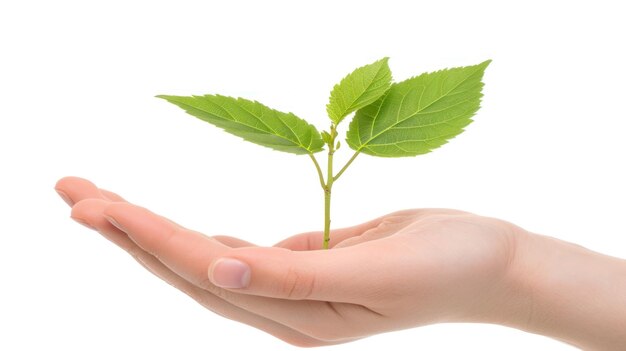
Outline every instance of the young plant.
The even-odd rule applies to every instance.
[[[320,133],[313,125],[291,113],[280,112],[255,101],[218,95],[188,96],[161,95],[157,96],[184,109],[187,113],[248,141],[280,151],[301,155],[308,155],[315,166],[324,195],[324,229],[323,248],[327,250],[330,239],[330,210],[332,187],[360,153],[382,157],[397,157],[414,156],[427,153],[444,144],[450,139],[462,132],[480,106],[483,73],[491,60],[485,61],[477,65],[447,69],[419,75],[397,83],[393,83],[387,57],[356,69],[345,77],[332,89],[326,109],[331,122],[328,130]],[[333,155],[341,147],[337,135],[337,127],[349,114],[356,112],[349,125],[345,140],[355,154],[334,174]],[[314,154],[324,150],[325,145],[328,151],[326,178]]]

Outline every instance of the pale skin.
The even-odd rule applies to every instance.
[[[84,179],[68,176],[57,183],[56,190],[72,208],[72,218],[96,231],[126,251],[148,270],[219,315],[250,325],[294,345],[311,347],[343,343],[383,332],[445,322],[474,322],[499,324],[554,338],[586,350],[624,350],[626,343],[626,261],[597,253],[576,245],[530,232],[505,221],[450,209],[414,209],[395,212],[355,226],[331,231],[330,250],[322,250],[322,232],[303,233],[286,239],[272,247],[259,247],[235,237],[207,236],[179,225],[142,207],[129,203],[116,194],[98,187]]]

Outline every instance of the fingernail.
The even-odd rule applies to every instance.
[[[125,232],[125,229],[113,218],[109,216],[105,215],[104,214],[104,218],[108,221],[114,226],[120,230]]]
[[[213,266],[210,277],[211,281],[217,286],[225,288],[244,288],[248,286],[250,279],[250,267],[245,263],[235,259],[227,258],[221,258],[216,261]]]
[[[72,217],[73,220],[82,225],[88,228],[93,230],[97,230],[97,229],[84,220],[82,219]]]
[[[57,189],[55,189],[55,190],[62,199],[71,207],[74,205],[74,202],[70,199],[68,195],[62,191]]]

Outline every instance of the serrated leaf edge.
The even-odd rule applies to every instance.
[[[424,75],[433,74],[454,69],[461,69],[473,66],[460,66],[462,67],[447,68],[431,72],[426,72],[416,76],[414,76],[403,81],[392,84],[391,88],[381,97],[382,101],[380,102],[379,111],[388,95],[389,91],[396,85],[402,84]],[[368,149],[367,144],[396,125],[413,116],[409,116],[401,121],[396,118],[396,123],[373,136],[368,139],[365,143],[361,142],[359,127],[356,129],[359,145],[356,151],[359,152],[364,149]],[[479,64],[473,65],[477,69],[469,75],[463,80],[453,87],[448,92],[452,91],[470,78],[476,73],[481,71],[482,66],[484,65],[483,72],[492,60],[489,59]],[[445,96],[450,96],[447,94],[443,94],[439,98],[430,103],[426,106],[420,109],[420,111],[427,108],[438,101]],[[372,133],[373,131],[374,122],[379,115],[377,112],[372,123]],[[483,95],[482,92],[479,97],[479,108],[480,106],[480,100]],[[358,119],[354,119],[354,120],[358,127]],[[430,125],[445,123],[445,122],[434,123]],[[424,92],[423,90],[420,96],[420,100]],[[481,81],[480,85],[485,85]],[[346,141],[350,144],[347,138]],[[462,128],[461,132],[465,130]],[[432,139],[438,139],[439,137]],[[454,135],[460,134],[458,133]]]
[[[339,82],[334,85],[331,91],[329,99],[329,103],[326,104],[327,113],[330,118],[334,123],[339,124],[347,116],[351,113],[357,110],[350,110],[353,108],[354,104],[363,94],[356,97],[346,109],[346,112],[339,116],[331,116],[332,113],[331,112],[330,106],[336,99],[333,94],[335,93],[339,94],[340,92],[339,87],[356,71],[364,67],[375,64],[381,62],[381,64],[378,70],[374,76],[374,78],[386,67],[388,68],[388,63],[389,57],[384,57],[374,62],[357,68],[352,72],[343,77]],[[368,87],[372,85],[375,80],[375,78],[369,83]],[[389,90],[392,84],[386,89]],[[336,119],[333,117],[337,117]]]
[[[271,108],[264,104],[256,100],[251,100],[240,97],[232,97],[219,94],[206,94],[204,95],[178,96],[179,95],[156,95],[155,97],[163,99],[171,103],[176,102],[175,104],[181,104],[186,106],[190,109],[199,111],[203,113],[208,113],[208,112],[183,102],[169,99],[170,98],[200,98],[210,96],[225,98],[233,100],[252,102],[279,114],[277,117],[283,125],[285,125],[298,142],[297,144],[292,140],[285,137],[275,132],[275,130],[268,125],[260,118],[242,106],[238,106],[252,117],[256,119],[273,132],[269,133],[265,130],[260,129],[254,126],[239,122],[224,106],[213,101],[209,101],[218,107],[231,117],[233,119],[227,119],[216,117],[218,119],[239,124],[248,128],[256,130],[262,133],[275,136],[281,139],[285,140],[306,151],[306,153],[313,154],[324,150],[323,145],[318,149],[310,149],[314,138],[312,135],[309,145],[305,147],[300,139],[290,126],[286,124],[280,116],[280,114],[290,115],[306,123],[322,139],[316,127],[304,119],[291,112],[284,112]],[[269,143],[265,143],[268,145],[285,146]],[[199,118],[186,111],[184,111],[194,117]],[[263,145],[252,142],[253,143],[262,146]],[[220,129],[225,129],[220,127]]]

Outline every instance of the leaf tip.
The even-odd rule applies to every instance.
[[[383,69],[389,70],[389,66],[388,61],[389,61],[389,57],[385,56],[374,63],[374,64],[378,64],[378,68],[379,67]]]
[[[158,95],[153,96],[160,99],[163,99],[168,101],[172,99],[171,98],[174,96],[160,94]]]

